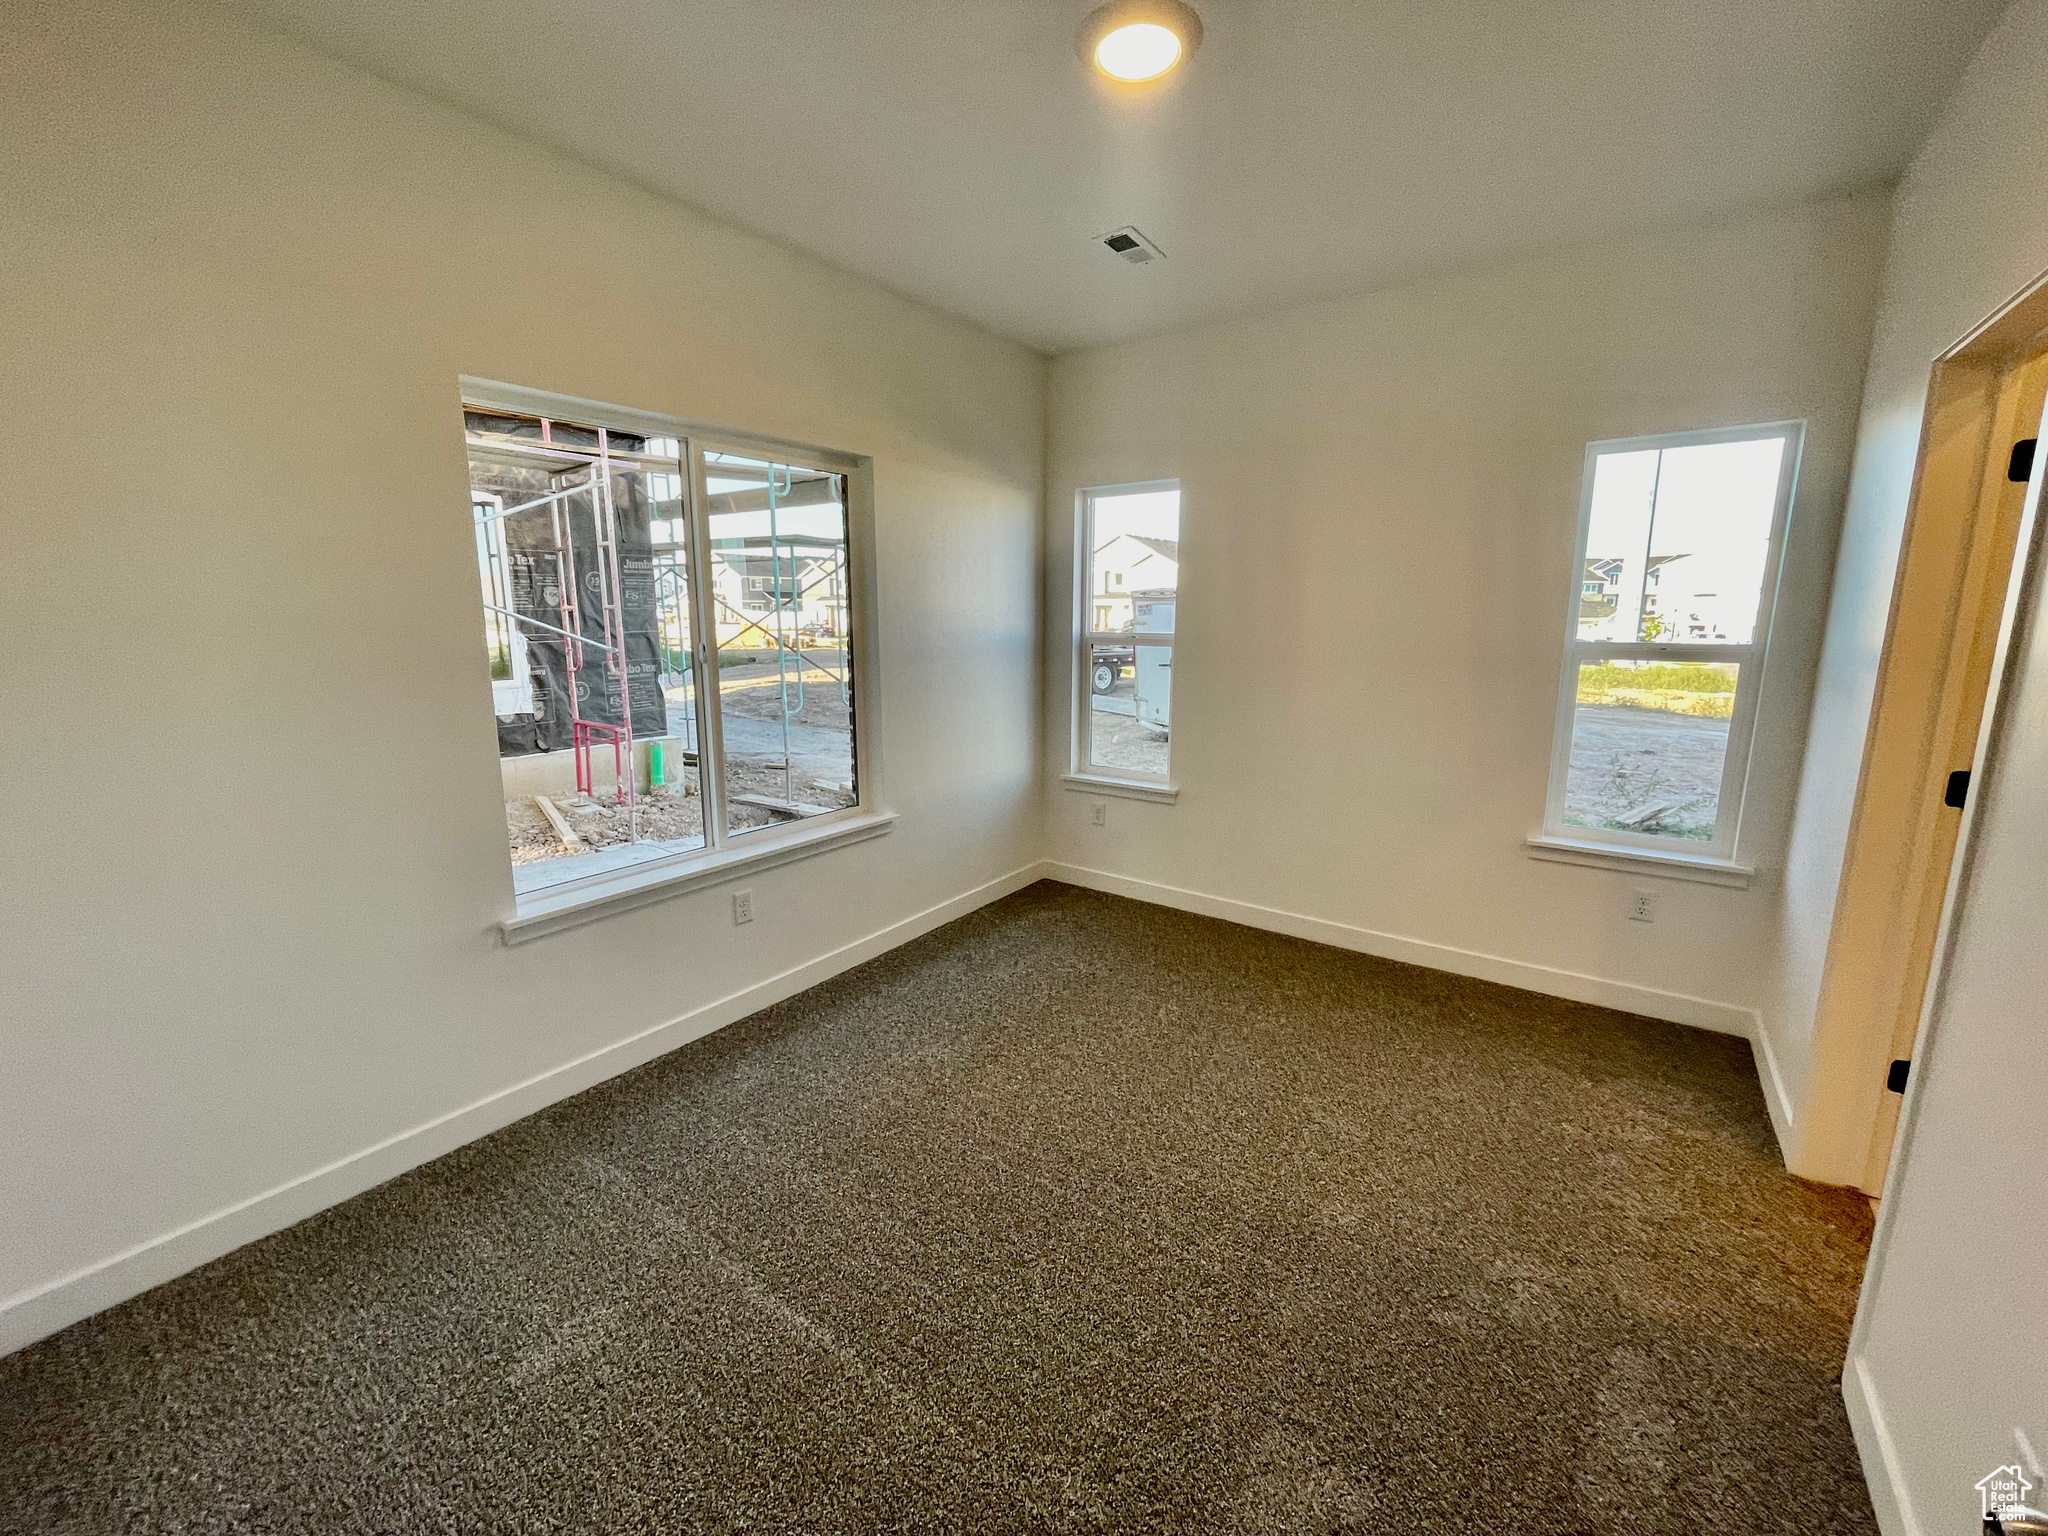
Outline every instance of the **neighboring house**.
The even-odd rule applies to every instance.
[[[1177,589],[1178,541],[1117,533],[1093,551],[1095,590],[1089,595],[1089,628],[1099,632],[1130,629],[1133,621],[1132,593],[1170,591]]]
[[[1682,554],[1650,556],[1644,586],[1639,628],[1636,636],[1603,635],[1606,639],[1635,638],[1706,643],[1728,642],[1730,620],[1740,629],[1745,620],[1722,612],[1718,592],[1686,591],[1688,567],[1673,569],[1693,557]],[[1580,623],[1600,623],[1617,618],[1627,560],[1619,556],[1586,559],[1579,605]]]
[[[1582,622],[1608,620],[1616,615],[1620,600],[1624,570],[1628,562],[1622,557],[1599,557],[1586,560],[1580,600],[1580,617]],[[1681,555],[1650,556],[1644,592],[1643,614],[1658,615],[1662,596],[1662,577],[1666,566],[1689,557]]]
[[[845,634],[848,594],[842,547],[836,543],[799,537],[782,539],[772,551],[767,539],[750,540],[740,547],[715,549],[711,570],[716,599],[716,623],[720,645],[773,646],[779,631],[786,644],[795,645],[800,631],[808,643]]]
[[[1619,556],[1586,560],[1581,593],[1579,615],[1581,622],[1606,620],[1614,615],[1618,607],[1621,575],[1625,563]]]

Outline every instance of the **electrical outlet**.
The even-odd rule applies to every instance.
[[[1628,900],[1627,913],[1628,919],[1635,922],[1654,923],[1659,899],[1657,893],[1647,890],[1638,890],[1630,893]]]
[[[751,889],[734,893],[732,898],[733,920],[736,925],[750,923],[753,919],[753,894]]]
[[[1091,820],[1093,825],[1097,827],[1106,827],[1107,802],[1097,801],[1091,803]]]

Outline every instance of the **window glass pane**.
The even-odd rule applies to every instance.
[[[1172,646],[1090,642],[1083,650],[1089,673],[1083,680],[1089,691],[1088,767],[1116,774],[1135,774],[1164,777],[1168,771]]]
[[[1580,578],[1578,637],[1582,640],[1745,645],[1753,641],[1784,447],[1781,437],[1600,455],[1596,460],[1584,566]]]
[[[1580,665],[1563,820],[1569,826],[1699,841],[1713,840],[1739,666],[1733,664],[1606,661]]]
[[[1093,496],[1085,621],[1088,630],[1100,633],[1172,633],[1178,562],[1179,490]]]
[[[1750,644],[1754,638],[1785,442],[1775,438],[1674,448],[1663,450],[1639,631],[1641,640],[1661,643]]]
[[[471,409],[465,418],[486,644],[515,887],[523,892],[703,845],[686,569],[668,531],[685,523],[680,445],[570,422]]]
[[[1603,454],[1596,457],[1579,606],[1578,638],[1584,640],[1632,641],[1636,638],[1660,453],[1651,451]]]
[[[851,656],[851,590],[843,476],[829,471],[729,454],[706,454],[712,588],[719,650],[720,703],[729,827],[737,833],[794,821],[856,804]]]

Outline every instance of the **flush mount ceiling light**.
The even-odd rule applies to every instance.
[[[1085,18],[1076,41],[1079,56],[1117,82],[1138,83],[1162,77],[1195,53],[1202,39],[1202,24],[1196,12],[1181,0],[1111,0]]]

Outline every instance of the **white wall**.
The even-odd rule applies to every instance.
[[[1055,359],[1049,408],[1047,625],[1048,837],[1055,859],[1104,873],[1109,888],[1143,890],[1331,940],[1718,1028],[1750,1029],[1771,939],[1772,888],[1784,843],[1885,238],[1887,197],[1873,191],[1646,238],[1593,245],[1436,281]],[[1749,891],[1537,862],[1522,847],[1542,819],[1584,446],[1588,440],[1785,418],[1809,420],[1741,850],[1765,872]],[[1081,486],[1180,476],[1184,495],[1173,723],[1178,805],[1110,801],[1106,829],[1088,823],[1089,798],[1057,783],[1068,762],[1073,493]],[[1624,920],[1624,894],[1650,884],[1664,897],[1654,926]]]
[[[871,934],[905,938],[925,913],[1035,860],[1042,358],[203,9],[93,1],[11,7],[0,79],[0,412],[14,456],[0,501],[6,543],[0,861],[0,1352],[822,975]],[[716,889],[507,951],[490,933],[513,905],[469,534],[456,378],[466,372],[875,456],[883,745],[897,830],[883,839],[757,876],[756,923],[736,931]]]
[[[1862,406],[1861,423],[1783,889],[1781,965],[1770,979],[1762,1030],[1795,1102],[1809,1101],[1816,1007],[1891,600],[1933,361],[2048,266],[2048,7],[2048,0],[2019,0],[1987,41],[1895,192],[1892,240]],[[1851,1126],[1844,1147],[1809,1149],[1813,1161],[1860,1171],[1864,1149]]]

